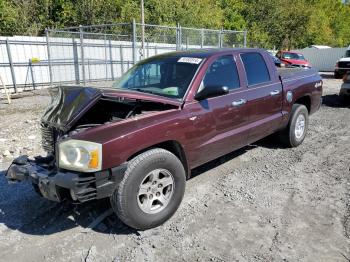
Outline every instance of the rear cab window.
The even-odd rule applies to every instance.
[[[246,74],[248,87],[251,86],[265,83],[270,82],[271,78],[269,71],[264,58],[263,57],[260,53],[250,52],[249,53],[245,53],[240,55],[245,71]]]
[[[220,57],[213,62],[208,68],[204,77],[200,88],[198,92],[204,88],[209,88],[212,86],[226,86],[231,90],[236,89],[240,87],[240,81],[238,72],[237,67],[232,55],[226,55]]]

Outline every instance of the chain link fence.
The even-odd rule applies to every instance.
[[[82,84],[97,85],[106,85],[114,81],[140,60],[159,54],[179,50],[222,47],[245,47],[247,32],[242,31],[202,29],[177,26],[165,26],[133,23],[123,23],[73,27],[61,29],[48,29],[45,36],[31,41],[10,41],[6,39],[0,40],[0,50],[4,57],[0,61],[0,73],[5,79],[5,84],[14,92],[30,89],[35,89],[43,86],[69,84],[78,85]],[[20,45],[29,45],[22,51],[16,48]],[[25,69],[27,79],[22,79]],[[24,52],[30,48],[31,52]]]

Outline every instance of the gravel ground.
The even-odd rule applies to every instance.
[[[109,210],[108,201],[102,201],[76,206],[51,202],[36,196],[30,184],[21,183],[8,185],[4,177],[0,175],[0,261],[350,261],[350,175],[349,166],[350,130],[350,106],[341,103],[337,96],[341,82],[325,76],[324,104],[318,112],[311,117],[308,136],[302,145],[293,149],[285,149],[272,138],[265,139],[196,169],[194,177],[188,181],[183,203],[172,219],[158,228],[142,232],[133,230],[122,224],[115,215],[109,215],[95,227],[90,225]],[[43,153],[40,147],[39,120],[43,109],[50,100],[45,90],[34,96],[17,99],[10,105],[0,102],[0,172],[6,169],[13,157],[22,154],[35,155]]]

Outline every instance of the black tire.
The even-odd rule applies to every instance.
[[[304,140],[307,133],[308,125],[309,121],[308,114],[309,116],[306,106],[299,104],[294,104],[291,111],[291,114],[288,125],[284,130],[280,132],[280,136],[281,140],[286,146],[291,147],[296,147],[300,145]],[[296,136],[295,127],[296,129],[296,124],[297,120],[300,115],[303,115],[305,120],[304,130],[303,134],[299,137]]]
[[[342,75],[338,72],[334,71],[334,78],[337,79],[341,79],[342,77]]]
[[[110,201],[113,209],[122,222],[131,227],[139,230],[143,230],[159,226],[169,219],[177,210],[183,198],[185,190],[186,179],[185,170],[180,160],[175,155],[168,151],[160,148],[154,148],[156,149],[151,149],[133,158],[129,163],[123,179],[110,198]],[[141,184],[150,172],[157,169],[165,169],[171,173],[174,183],[173,191],[170,199],[167,205],[157,213],[152,214],[144,212],[140,207],[138,201],[139,188]]]
[[[350,97],[349,95],[339,94],[339,102],[341,106],[345,106],[349,104],[350,102]]]

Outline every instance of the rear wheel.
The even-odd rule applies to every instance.
[[[294,104],[292,108],[290,119],[288,125],[285,130],[283,130],[280,134],[281,139],[286,145],[290,147],[294,147],[298,146],[302,143],[305,138],[307,132],[308,126],[308,112],[307,108],[303,105],[298,104]]]
[[[185,170],[180,160],[173,154],[167,150],[156,148],[147,151],[137,156],[130,161],[126,172],[122,181],[111,197],[110,199],[113,210],[124,223],[133,228],[143,230],[159,226],[171,217],[175,213],[181,202],[185,191]]]

